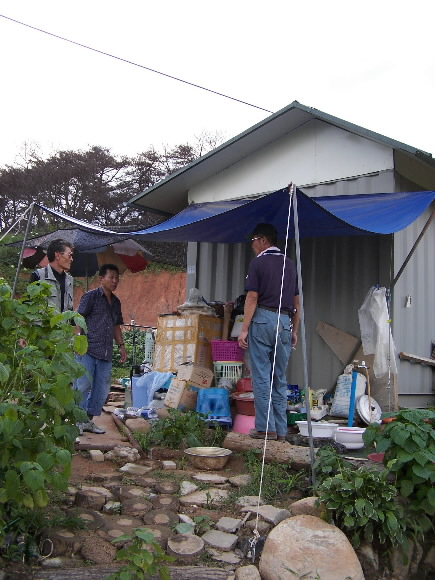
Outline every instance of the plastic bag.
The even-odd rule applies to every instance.
[[[382,377],[390,370],[393,374],[397,374],[396,351],[391,331],[391,327],[389,322],[390,318],[387,305],[386,294],[386,288],[382,287],[372,287],[367,294],[363,303],[358,312],[362,343],[364,354],[374,354],[373,372],[376,378]]]
[[[158,390],[162,388],[168,389],[171,381],[174,375],[170,372],[162,372],[152,371],[141,376],[137,378],[136,383],[137,388],[142,389],[146,389],[146,396],[145,401],[143,406],[148,408],[153,399],[154,393]]]

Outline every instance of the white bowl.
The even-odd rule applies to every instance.
[[[338,427],[335,433],[335,441],[344,445],[348,449],[359,449],[365,446],[362,438],[365,428],[353,427]]]
[[[319,422],[311,421],[312,431],[313,437],[324,438],[333,438],[335,430],[340,426],[336,423],[328,422]],[[298,426],[300,434],[304,436],[308,436],[308,425],[307,421],[295,421]]]

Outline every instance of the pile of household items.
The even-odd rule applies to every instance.
[[[219,424],[238,433],[248,433],[254,426],[255,414],[253,393],[249,370],[249,351],[243,351],[238,345],[237,338],[244,315],[231,304],[199,304],[197,294],[190,301],[179,307],[180,313],[159,316],[156,335],[147,335],[145,364],[132,369],[130,379],[123,382],[126,387],[125,408],[116,412],[122,418],[123,414],[151,419],[165,416],[169,407],[183,411],[194,410],[203,416],[205,421]],[[298,428],[301,435],[307,437],[310,427],[314,437],[332,438],[351,449],[363,447],[362,436],[365,428],[358,426],[381,420],[381,411],[378,404],[370,396],[370,387],[366,395],[368,374],[364,365],[348,365],[338,378],[334,396],[325,389],[317,390],[309,389],[307,395],[296,385],[288,384],[288,422],[290,433]],[[307,420],[308,410],[311,418],[309,427]]]

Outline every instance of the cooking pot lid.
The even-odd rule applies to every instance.
[[[356,407],[359,415],[363,422],[367,424],[374,423],[380,423],[381,419],[382,411],[378,403],[372,397],[368,397],[368,395],[361,395],[357,400]]]

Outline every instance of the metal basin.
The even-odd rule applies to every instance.
[[[205,470],[218,470],[223,469],[230,457],[232,451],[228,449],[217,447],[193,447],[185,450],[184,452],[192,466],[198,469]]]

